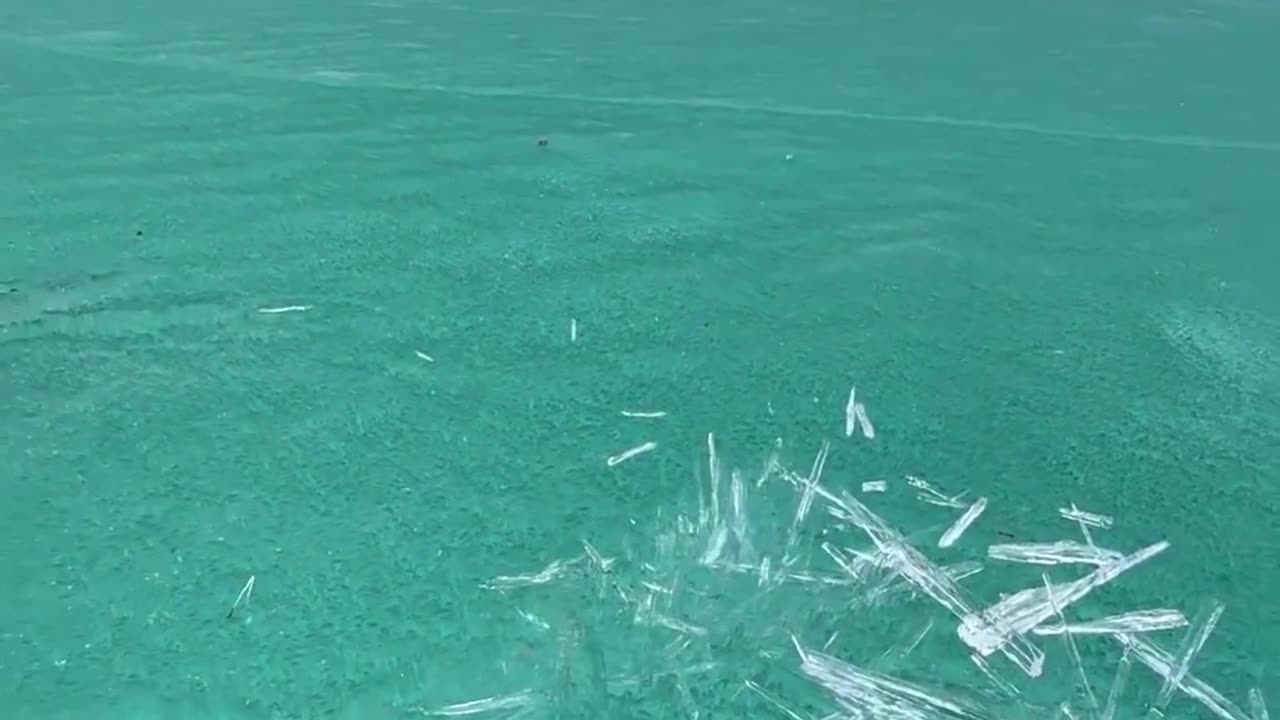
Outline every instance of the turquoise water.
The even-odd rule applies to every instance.
[[[822,440],[833,441],[823,483],[856,492],[862,480],[887,479],[889,493],[861,497],[939,562],[982,561],[990,543],[1079,537],[1055,512],[1068,502],[1116,517],[1098,541],[1125,553],[1164,538],[1172,548],[1073,607],[1078,620],[1154,606],[1196,613],[1212,597],[1227,609],[1191,671],[1244,708],[1250,687],[1277,699],[1280,472],[1280,300],[1275,285],[1280,106],[1275,90],[1280,9],[1275,2],[991,4],[968,8],[939,2],[540,4],[238,0],[214,4],[49,2],[0,11],[0,400],[0,455],[6,462],[0,508],[0,710],[14,718],[390,717],[535,686],[559,688],[531,717],[771,717],[739,691],[746,676],[818,719],[832,708],[798,672],[787,632],[818,648],[839,629],[832,651],[847,661],[959,692],[989,693],[952,630],[956,622],[925,597],[847,612],[839,595],[776,592],[695,569],[692,555],[666,560],[712,590],[682,601],[688,615],[737,624],[705,642],[718,670],[670,682],[658,632],[642,634],[614,602],[570,583],[504,595],[480,584],[578,555],[587,539],[634,581],[676,513],[696,514],[711,431],[727,464],[753,478],[780,437],[783,463],[805,473]],[[984,717],[1049,717],[1062,700],[1089,716],[1062,642],[1045,637],[1046,677],[1031,682],[997,655],[991,663],[1024,694],[992,703]],[[909,472],[991,505],[954,549],[933,547],[958,511],[918,503],[901,477]],[[751,492],[757,546],[780,552],[796,496],[779,482]],[[1040,582],[1039,570],[992,562],[966,585],[987,602]],[[1121,652],[1106,638],[1078,642],[1095,693],[1105,696]],[[876,424],[875,440],[843,437],[845,399],[853,383]],[[1160,680],[1138,665],[1119,717],[1141,717]],[[604,690],[580,654],[635,678],[648,690]],[[938,627],[908,659],[885,660],[931,619]],[[659,448],[612,468],[604,458],[650,440]],[[1179,693],[1167,717],[1213,717]],[[254,594],[230,621],[225,615],[251,575]],[[662,419],[623,418],[621,410],[666,411]],[[1181,630],[1152,636],[1176,653]],[[805,563],[825,559],[807,535]]]

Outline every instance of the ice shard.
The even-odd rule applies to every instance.
[[[976,651],[985,656],[1002,649],[1011,641],[1027,642],[1022,636],[1056,614],[1044,589],[1038,594],[1020,593],[1021,602],[1011,606],[1003,602],[997,608],[1003,607],[1004,612],[994,612],[995,608],[978,613],[969,613],[963,617],[958,631],[961,638]],[[1093,590],[1165,550],[1168,546],[1167,542],[1161,541],[1114,562],[1098,568],[1084,578],[1055,587],[1053,591],[1057,606],[1064,609]]]
[[[820,493],[845,520],[860,528],[892,563],[894,569],[958,618],[964,619],[976,616],[966,593],[953,578],[914,548],[899,534],[858,500],[847,493],[838,497],[821,488]],[[1023,635],[1017,634],[1007,642],[991,643],[987,656],[998,649],[1031,677],[1038,677],[1043,671],[1043,653]]]
[[[989,546],[987,555],[993,559],[1039,565],[1086,564],[1101,566],[1117,561],[1123,557],[1121,553],[1103,548],[1070,541],[1059,541],[1050,543],[1020,543],[998,544]]]
[[[1075,635],[1098,634],[1110,635],[1139,633],[1184,627],[1189,623],[1181,611],[1170,609],[1154,609],[1137,611],[1101,618],[1086,622],[1037,626],[1033,632],[1038,635],[1054,635],[1068,633]]]
[[[1165,679],[1156,700],[1148,712],[1147,719],[1152,720],[1162,716],[1175,691],[1189,671],[1192,663],[1202,648],[1218,622],[1224,609],[1222,604],[1214,602],[1187,632],[1181,645],[1175,662]]]
[[[1214,688],[1191,674],[1188,670],[1176,684],[1183,693],[1200,703],[1223,720],[1250,720],[1249,715]],[[1141,635],[1116,635],[1116,640],[1131,651],[1132,657],[1166,680],[1173,676],[1176,669],[1176,660],[1172,655]]]
[[[983,497],[973,503],[955,522],[943,535],[938,542],[938,548],[947,548],[952,546],[963,534],[981,515],[986,509],[988,502],[987,498]]]

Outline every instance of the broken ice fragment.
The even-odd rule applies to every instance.
[[[569,568],[568,564],[560,560],[554,560],[547,567],[537,573],[511,576],[497,576],[481,586],[487,589],[503,590],[518,587],[545,584],[563,575]]]
[[[635,411],[623,410],[619,413],[625,417],[633,418],[652,419],[662,418],[667,416],[667,411]]]
[[[1113,518],[1109,516],[1087,512],[1080,510],[1073,505],[1071,508],[1059,508],[1059,515],[1065,519],[1081,523],[1090,526],[1103,529],[1110,529],[1113,525]]]
[[[805,718],[789,708],[773,697],[765,692],[759,685],[750,680],[745,680],[745,685],[767,702],[789,717],[793,720],[805,720]]]
[[[1079,680],[1095,716],[1099,711],[1098,703],[1090,684],[1077,647],[1073,635],[1066,632],[1063,636],[1068,653]],[[1043,574],[1042,578],[1050,608],[1056,616],[1060,624],[1067,625],[1062,611],[1055,598],[1053,586],[1047,574]]]
[[[865,670],[827,654],[803,648],[797,644],[803,672],[834,695],[838,703],[848,712],[861,717],[897,719],[947,717],[965,720],[977,720],[981,717],[977,711],[962,702],[945,697],[935,691],[886,675]]]
[[[1055,614],[1044,588],[1040,588],[1040,592],[1024,591],[978,614],[970,613],[963,617],[958,630],[961,639],[984,656],[1003,649],[1007,642],[1023,639],[1023,635]],[[1114,562],[1098,568],[1084,578],[1052,588],[1058,608],[1064,608],[1075,602],[1097,587],[1108,582],[1166,549],[1169,543],[1161,541]]]
[[[1153,609],[1136,611],[1102,618],[1086,622],[1054,625],[1040,625],[1032,631],[1038,635],[1054,635],[1068,633],[1075,635],[1140,633],[1182,627],[1188,624],[1186,617],[1179,611],[1171,609]]]
[[[508,695],[491,697],[478,700],[454,704],[430,711],[426,711],[427,714],[439,716],[462,716],[489,712],[497,710],[506,710],[529,707],[539,699],[532,690],[527,689]]]
[[[701,637],[708,635],[708,629],[688,623],[656,611],[649,611],[644,617],[648,624],[665,627],[683,635],[691,635]]]
[[[905,659],[908,656],[915,650],[933,628],[934,624],[934,620],[929,620],[926,625],[914,638],[901,653],[900,657]]]
[[[948,497],[935,487],[923,479],[910,475],[906,475],[908,484],[920,491],[917,495],[917,499],[935,505],[960,509],[966,507],[958,498],[962,496]]]
[[[830,443],[824,440],[815,458],[808,478],[799,479],[803,488],[798,506],[788,533],[785,555],[789,556],[797,543],[799,530],[810,512],[815,495],[830,449]]]
[[[917,499],[923,502],[937,506],[956,509],[964,509],[966,506],[959,500],[955,498],[943,498],[937,497],[923,493],[917,493]]]
[[[1179,686],[1190,669],[1192,663],[1214,629],[1224,610],[1223,604],[1214,602],[1210,607],[1187,632],[1181,645],[1175,662],[1169,673],[1165,675],[1165,680],[1155,702],[1147,713],[1148,720],[1162,716],[1175,691]]]
[[[1123,557],[1121,553],[1111,550],[1083,544],[1072,541],[1057,541],[1050,543],[1016,543],[992,545],[988,549],[988,557],[994,559],[1040,565],[1052,565],[1076,563],[1089,564],[1100,566],[1113,562]]]
[[[856,410],[857,406],[856,397],[856,386],[852,386],[850,390],[845,410],[845,433],[846,437],[852,437],[857,423]]]
[[[746,507],[746,486],[739,471],[735,470],[731,474],[731,511],[730,526],[737,544],[738,561],[745,563],[754,563],[755,552],[751,542]]]
[[[897,574],[891,581],[869,592],[867,596],[867,601],[873,603],[878,602],[896,593],[913,589],[911,582]],[[954,581],[959,581],[981,572],[984,568],[980,563],[973,561],[964,561],[939,568]]]
[[[871,492],[882,493],[887,491],[887,485],[886,481],[867,481],[862,483],[861,488],[862,492],[867,493],[873,493]]]
[[[523,610],[517,609],[519,615],[531,624],[538,628],[539,630],[546,631],[551,629],[551,625],[541,618],[534,614]]]
[[[712,526],[719,525],[719,490],[721,475],[721,466],[716,447],[714,433],[708,433],[707,438],[710,492],[710,517]]]
[[[588,542],[583,541],[584,550],[588,557],[592,566],[597,570],[601,572],[608,572],[614,561],[614,558],[606,558]]]
[[[938,547],[943,548],[951,547],[963,534],[981,515],[986,509],[988,502],[987,498],[983,497],[973,503],[955,522],[943,535],[938,542]]]
[[[1257,688],[1251,688],[1248,693],[1250,712],[1254,720],[1270,720],[1268,711],[1262,696],[1261,691]]]
[[[855,419],[861,427],[861,431],[864,439],[870,440],[874,439],[876,434],[874,426],[870,420],[864,405],[859,402],[854,408]]]
[[[1127,647],[1120,661],[1100,720],[1113,720],[1118,701],[1124,690],[1132,664],[1129,650]]]
[[[607,458],[607,465],[612,467],[642,454],[653,450],[658,447],[657,443],[650,441]]]
[[[1214,688],[1187,671],[1176,685],[1189,697],[1200,703],[1223,720],[1250,720],[1248,715]],[[1142,635],[1115,635],[1115,639],[1132,652],[1132,656],[1154,672],[1167,680],[1175,671],[1175,660],[1171,654],[1159,647]]]
[[[702,565],[711,565],[717,562],[723,554],[726,545],[729,537],[729,529],[722,525],[717,525],[709,537],[707,546],[701,558]]]
[[[958,618],[965,619],[974,617],[974,610],[965,592],[956,581],[913,547],[899,534],[858,500],[847,493],[838,497],[822,488],[819,493],[834,506],[831,510],[864,531],[889,560],[896,571]],[[1031,677],[1038,677],[1043,671],[1044,654],[1020,633],[1005,642],[985,643],[988,650],[984,655],[999,650]]]
[[[1016,697],[1021,694],[1018,689],[1006,680],[999,676],[989,664],[982,656],[975,653],[970,655],[970,659],[995,687],[1010,697]]]

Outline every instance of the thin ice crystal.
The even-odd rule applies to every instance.
[[[864,439],[871,440],[875,438],[876,434],[875,428],[868,416],[865,406],[860,403],[855,406],[855,419],[861,429]]]
[[[987,498],[983,497],[973,503],[955,522],[943,535],[938,542],[938,548],[950,548],[980,516],[986,509],[988,502]]]
[[[904,538],[858,500],[847,493],[837,497],[825,490],[821,490],[824,498],[839,508],[846,520],[863,530],[890,560],[898,572],[958,618],[974,617],[974,611],[966,593],[953,578],[908,544]],[[1007,642],[992,643],[984,656],[999,650],[1031,677],[1038,677],[1043,671],[1044,654],[1020,633]]]
[[[1223,612],[1224,608],[1222,604],[1214,602],[1210,607],[1187,632],[1181,645],[1175,662],[1171,670],[1167,675],[1155,702],[1150,709],[1147,715],[1148,720],[1162,716],[1175,691],[1189,671],[1192,663],[1214,629]]]
[[[782,470],[779,454],[782,444],[781,438],[777,438],[775,448],[770,454],[765,462],[761,473],[756,483],[757,488],[762,487],[774,475],[781,474]]]
[[[1098,702],[1090,684],[1077,647],[1073,635],[1066,632],[1063,636],[1068,653],[1079,680],[1095,716],[1099,713]],[[1067,624],[1060,608],[1056,601],[1053,586],[1047,574],[1043,574],[1042,577],[1049,605],[1061,625]]]
[[[1188,670],[1176,684],[1183,693],[1200,703],[1223,720],[1250,720],[1250,716],[1210,685],[1194,676]],[[1176,660],[1171,654],[1159,647],[1142,635],[1116,635],[1115,639],[1131,651],[1133,657],[1161,677],[1167,680],[1174,675]]]
[[[1184,627],[1189,623],[1181,611],[1170,609],[1153,609],[1134,611],[1085,622],[1053,625],[1041,625],[1035,628],[1033,632],[1038,635],[1055,635],[1067,633],[1074,635],[1111,635],[1150,632]]]
[[[887,491],[887,485],[886,481],[866,481],[861,484],[861,489],[863,493],[882,493]]]
[[[1121,559],[1123,555],[1116,551],[1066,540],[1049,543],[1020,543],[998,544],[989,546],[987,554],[992,559],[1038,565],[1082,564],[1103,566]]]
[[[1250,709],[1250,714],[1254,720],[1270,720],[1268,711],[1261,692],[1258,688],[1251,688],[1248,693],[1248,698]]]
[[[867,593],[867,601],[874,603],[894,594],[911,590],[914,586],[905,578],[899,575],[895,575],[882,586]],[[940,568],[950,579],[957,582],[971,576],[979,573],[984,569],[980,563],[973,561],[963,561],[958,563],[952,564]]]
[[[1014,698],[1020,695],[1020,691],[1014,686],[996,673],[996,672],[984,658],[980,655],[973,653],[969,657],[974,664],[991,683],[995,687],[1009,697]]]
[[[1080,510],[1073,504],[1070,508],[1065,507],[1058,510],[1060,516],[1065,519],[1084,524],[1093,527],[1103,529],[1110,529],[1113,525],[1114,519],[1110,516],[1088,512]]]
[[[925,626],[914,638],[900,654],[900,658],[905,658],[911,654],[931,631],[934,626],[934,621],[930,619]]]
[[[917,499],[927,503],[943,507],[962,509],[966,507],[958,498],[962,496],[948,497],[928,482],[916,476],[906,475],[908,484],[918,490]]]
[[[830,443],[824,441],[821,446],[816,456],[808,478],[802,479],[801,483],[803,487],[800,500],[788,534],[786,550],[786,555],[790,556],[798,541],[799,531],[811,510],[821,477],[830,449]]]
[[[719,491],[721,476],[721,466],[716,447],[714,433],[708,433],[707,438],[710,492],[710,504],[711,522],[712,526],[718,526],[720,520]]]
[[[597,570],[601,572],[608,572],[615,560],[614,558],[608,558],[604,556],[589,542],[583,541],[584,550],[592,566]]]
[[[848,398],[845,409],[845,425],[844,429],[846,437],[852,437],[857,425],[856,410],[858,406],[856,399],[856,386],[852,386],[849,392]]]
[[[745,563],[755,563],[755,552],[751,541],[746,502],[746,485],[738,471],[734,470],[731,474],[731,510],[730,527],[737,545],[738,561]]]
[[[834,695],[838,703],[849,712],[871,718],[883,718],[887,720],[922,720],[940,715],[963,720],[981,720],[981,716],[972,708],[962,702],[945,697],[933,690],[889,676],[863,669],[824,653],[798,647],[803,672]]]
[[[631,459],[639,455],[652,451],[658,447],[658,443],[650,441],[626,450],[618,454],[608,457],[606,462],[609,468]]]
[[[510,576],[497,576],[481,586],[487,589],[502,590],[526,586],[546,584],[564,575],[568,571],[570,564],[561,560],[555,560],[542,570],[536,573]]]
[[[780,701],[764,691],[758,684],[750,680],[744,680],[746,687],[751,690],[775,708],[793,720],[805,720],[804,717],[787,707]]]
[[[529,707],[540,699],[530,688],[508,695],[492,697],[450,705],[426,713],[438,716],[464,716],[492,712],[498,710],[508,710]]]
[[[1007,643],[1016,639],[1026,642],[1024,635],[1055,614],[1045,591],[1043,587],[1038,594],[1026,592],[1015,595],[1020,601],[1011,605],[1004,601],[996,607],[1003,607],[1004,612],[994,612],[992,608],[979,614],[967,614],[962,620],[958,631],[963,641],[984,656],[1003,649]],[[1082,598],[1094,589],[1108,582],[1166,549],[1169,543],[1161,541],[1114,562],[1098,568],[1084,578],[1052,588],[1058,608],[1065,608]]]
[[[701,558],[701,563],[708,566],[716,564],[723,555],[729,539],[729,529],[723,525],[717,525],[709,536],[707,545]]]
[[[1132,665],[1129,648],[1126,648],[1120,661],[1100,720],[1113,720],[1118,702],[1124,691]]]

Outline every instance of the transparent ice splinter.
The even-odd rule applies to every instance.
[[[858,500],[845,492],[839,497],[821,489],[824,498],[833,504],[833,514],[838,512],[842,518],[864,531],[900,574],[962,621],[975,616],[975,611],[965,592],[953,578],[914,548],[899,534]],[[987,643],[983,646],[990,649],[983,656],[999,650],[1031,677],[1038,677],[1043,671],[1044,654],[1022,634],[1017,634],[1005,642]],[[966,639],[962,631],[961,638]]]
[[[988,547],[988,557],[999,560],[1039,565],[1086,564],[1101,566],[1117,561],[1124,556],[1119,552],[1091,545],[1082,544],[1072,541],[1057,541],[1050,543],[1012,543],[992,545]]]
[[[1159,717],[1163,717],[1164,711],[1183,679],[1189,671],[1192,663],[1205,644],[1220,618],[1224,609],[1222,604],[1214,602],[1208,610],[1188,631],[1179,649],[1178,656],[1170,672],[1165,675],[1165,681],[1161,688],[1156,700],[1148,712],[1147,719],[1152,720]]]
[[[806,649],[793,639],[801,658],[801,670],[812,679],[833,694],[840,705],[855,716],[904,720],[943,716],[965,720],[981,720],[982,716],[976,709],[933,690],[886,675],[866,670],[824,653]]]
[[[1013,605],[1005,602],[979,614],[970,613],[963,617],[958,631],[963,641],[982,655],[987,656],[1004,647],[1006,643],[1019,638],[1054,615],[1054,605],[1043,590],[1038,594],[1026,592],[1016,595],[1022,601]],[[1088,593],[1167,549],[1169,543],[1161,541],[1114,562],[1098,568],[1084,578],[1052,588],[1057,608],[1064,608],[1084,597]],[[998,607],[1004,612],[994,612]]]
[[[659,446],[656,442],[649,441],[640,445],[633,447],[615,455],[608,457],[606,462],[609,467],[612,467],[645,453],[652,451]]]
[[[938,548],[947,548],[952,546],[982,514],[986,509],[988,502],[987,498],[983,497],[974,502],[955,522],[943,535],[938,542]]]
[[[1170,609],[1152,609],[1135,611],[1101,618],[1085,622],[1038,626],[1032,631],[1038,635],[1054,635],[1068,633],[1075,635],[1110,635],[1148,632],[1185,627],[1189,623],[1181,611]]]
[[[1110,529],[1113,525],[1114,521],[1112,517],[1105,515],[1087,512],[1080,510],[1073,505],[1069,508],[1060,508],[1058,512],[1061,517],[1076,522],[1089,526],[1101,529]]]
[[[1200,703],[1223,720],[1250,720],[1249,715],[1222,695],[1219,691],[1195,676],[1188,669],[1174,685],[1189,697]],[[1166,680],[1173,676],[1177,668],[1177,662],[1173,656],[1142,635],[1118,635],[1114,638],[1131,652],[1132,657]]]
[[[1261,692],[1258,688],[1253,688],[1249,690],[1248,697],[1251,717],[1255,720],[1270,720],[1268,711]]]

